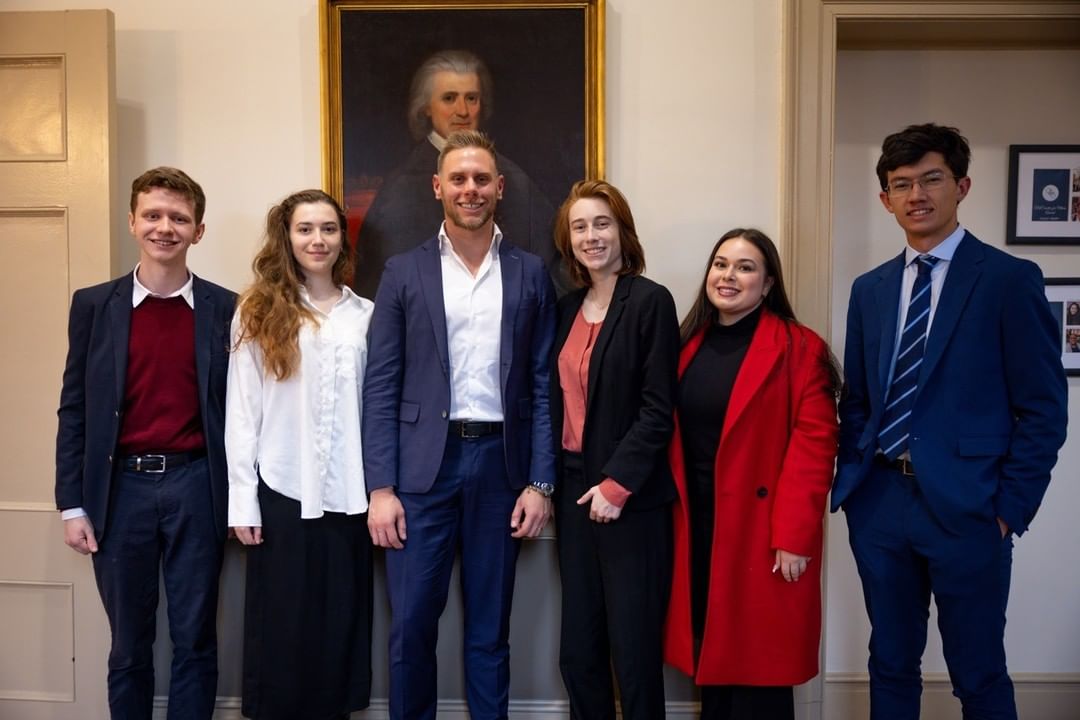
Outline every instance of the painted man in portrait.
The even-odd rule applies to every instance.
[[[436,53],[425,60],[413,75],[408,112],[409,129],[417,144],[403,164],[392,171],[386,178],[366,215],[360,228],[357,245],[359,257],[354,287],[363,296],[374,297],[386,260],[393,255],[412,249],[426,240],[442,218],[440,205],[433,202],[432,178],[436,173],[437,157],[450,133],[461,130],[476,130],[491,116],[493,109],[493,87],[490,73],[481,59],[466,50],[444,50]],[[500,153],[497,165],[506,179],[504,196],[499,204],[496,222],[518,246],[543,258],[560,292],[567,288],[559,279],[559,263],[552,236],[555,211],[551,201],[517,164]]]

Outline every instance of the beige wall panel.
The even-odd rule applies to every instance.
[[[45,57],[0,57],[0,97],[6,99],[0,105],[0,161],[38,161],[61,160],[65,159],[65,75],[63,58],[59,56]]]
[[[5,640],[0,647],[0,698],[63,702],[72,702],[75,698],[74,676],[72,660],[74,653],[73,585],[69,583],[49,583],[0,580],[0,634]]]
[[[37,585],[70,587],[63,621],[54,611],[47,613],[44,624],[33,625],[23,616],[19,619],[5,593],[0,592],[0,674],[0,716],[4,720],[97,720],[108,717],[106,698],[106,659],[109,647],[107,622],[96,590],[90,558],[76,553],[62,543],[63,532],[59,513],[4,509],[0,506],[0,541],[6,549],[0,553],[0,579],[23,581]],[[65,700],[44,701],[42,697],[15,696],[10,690],[53,688],[61,682],[74,687]],[[19,664],[19,685],[9,682],[6,663],[12,653]]]
[[[0,393],[6,400],[0,404],[0,428],[24,428],[26,432],[7,432],[0,435],[0,451],[7,460],[8,467],[0,481],[0,503],[43,503],[52,508],[53,462],[55,444],[56,408],[66,348],[66,329],[68,298],[67,259],[68,251],[67,215],[64,209],[0,209],[0,266],[9,269],[0,288],[0,305],[11,311],[0,314],[0,337],[6,338],[0,354],[5,372],[0,375]]]

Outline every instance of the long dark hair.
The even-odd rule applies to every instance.
[[[718,311],[708,299],[706,287],[709,272],[716,254],[722,244],[728,240],[741,237],[755,246],[764,258],[766,278],[772,278],[773,284],[767,295],[763,299],[762,304],[776,315],[786,320],[797,322],[793,309],[786,293],[778,251],[770,238],[761,231],[753,228],[735,228],[723,234],[712,248],[708,256],[698,294],[692,306],[680,325],[681,342],[684,344],[700,330],[718,319]]]
[[[774,242],[763,232],[754,228],[735,228],[724,233],[711,249],[704,269],[704,273],[696,299],[680,325],[680,338],[683,345],[704,328],[718,320],[718,311],[708,299],[706,286],[713,261],[721,245],[730,239],[742,238],[754,245],[763,256],[765,277],[773,279],[772,286],[761,302],[764,307],[788,323],[799,324],[786,291],[779,254]],[[838,362],[830,350],[823,360],[828,366],[830,381],[830,388],[836,395],[842,386],[842,377]]]

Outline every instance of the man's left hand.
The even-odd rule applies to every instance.
[[[546,525],[552,513],[552,504],[551,500],[535,490],[527,488],[522,490],[515,504],[510,521],[513,538],[536,538]]]

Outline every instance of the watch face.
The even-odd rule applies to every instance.
[[[533,487],[546,496],[553,494],[554,488],[553,484],[549,483],[542,483],[534,483]]]

